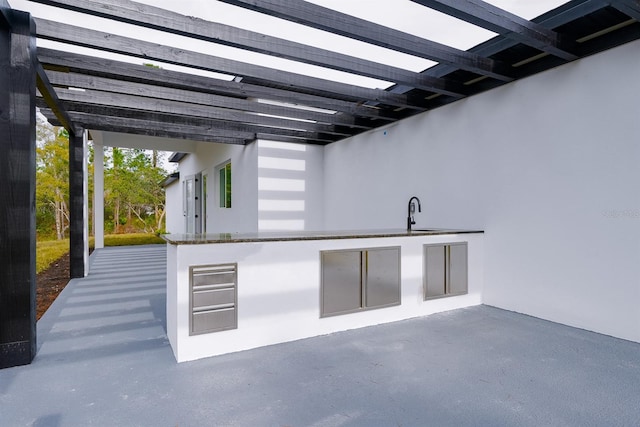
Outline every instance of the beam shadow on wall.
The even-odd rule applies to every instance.
[[[278,230],[299,231],[306,229],[306,213],[307,205],[306,201],[307,181],[307,147],[303,145],[268,141],[258,141],[258,231],[274,231]]]

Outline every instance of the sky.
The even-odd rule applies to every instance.
[[[141,0],[140,2],[184,14],[310,45],[418,72],[436,64],[431,61],[396,52],[300,25],[213,0]],[[236,60],[371,88],[387,88],[391,83],[260,54],[248,52],[233,48],[171,35],[130,25],[58,9],[24,0],[8,0],[13,8],[30,12],[34,16],[167,45]],[[491,32],[432,10],[407,0],[310,0],[310,2],[460,49],[466,50],[494,36]],[[531,19],[566,2],[566,0],[491,0],[487,2],[527,19]],[[38,40],[39,46],[95,55],[96,53],[87,49],[62,45],[54,42]],[[195,73],[229,80],[232,76],[193,70],[153,61],[164,68]],[[100,52],[100,56],[140,64],[143,60]]]

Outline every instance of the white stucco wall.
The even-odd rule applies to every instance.
[[[194,154],[186,156],[179,164],[180,178],[181,184],[188,176],[200,173],[208,175],[207,221],[207,232],[257,232],[257,149],[256,144],[249,144],[244,146],[236,145],[208,143],[198,143]],[[230,159],[232,166],[232,208],[219,208],[218,201],[216,167]],[[182,214],[182,186],[180,192],[180,204],[171,208],[174,210],[178,209]],[[183,233],[185,229],[183,217],[180,233]]]
[[[408,198],[414,194],[422,199],[423,212],[416,215],[417,226],[485,229],[485,303],[630,340],[640,341],[640,167],[640,120],[637,100],[640,93],[640,42],[635,42],[531,77],[375,131],[325,147],[325,228],[332,229],[404,227]]]
[[[165,187],[165,203],[166,207],[165,212],[165,228],[168,233],[182,233],[184,226],[184,219],[181,206],[182,206],[181,191],[181,182],[178,180]]]
[[[259,140],[245,146],[203,143],[197,145],[194,153],[184,158],[179,165],[181,183],[189,176],[198,173],[208,174],[209,195],[207,201],[207,232],[245,232],[283,230],[321,230],[324,224],[323,189],[324,146],[284,143]],[[217,166],[231,159],[232,167],[232,207],[228,209],[218,207]],[[167,192],[168,218],[179,218],[177,222],[172,221],[171,233],[183,233],[185,229],[182,202],[182,187],[180,183],[177,194]]]

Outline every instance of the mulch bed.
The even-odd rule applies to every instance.
[[[48,268],[37,275],[36,280],[36,311],[37,319],[40,319],[70,280],[70,256],[68,253],[51,264]]]

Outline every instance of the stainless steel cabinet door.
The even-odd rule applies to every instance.
[[[366,284],[365,293],[365,306],[369,308],[394,305],[400,304],[400,248],[385,248],[381,249],[369,249],[365,253],[366,276],[364,280]]]
[[[448,293],[453,294],[465,294],[468,290],[467,281],[468,283],[467,272],[468,267],[467,250],[467,243],[454,243],[449,245],[449,286]]]
[[[321,294],[321,317],[327,316],[359,310],[362,305],[362,282],[361,284],[362,267],[361,250],[353,251],[334,251],[322,252],[322,258],[321,263],[322,267]]]
[[[424,299],[438,298],[444,296],[466,294],[468,291],[468,268],[467,245],[466,241],[457,243],[425,245],[424,250]]]
[[[443,296],[446,294],[446,245],[428,245],[424,247],[424,270],[424,279],[425,283],[424,296],[425,299]]]

